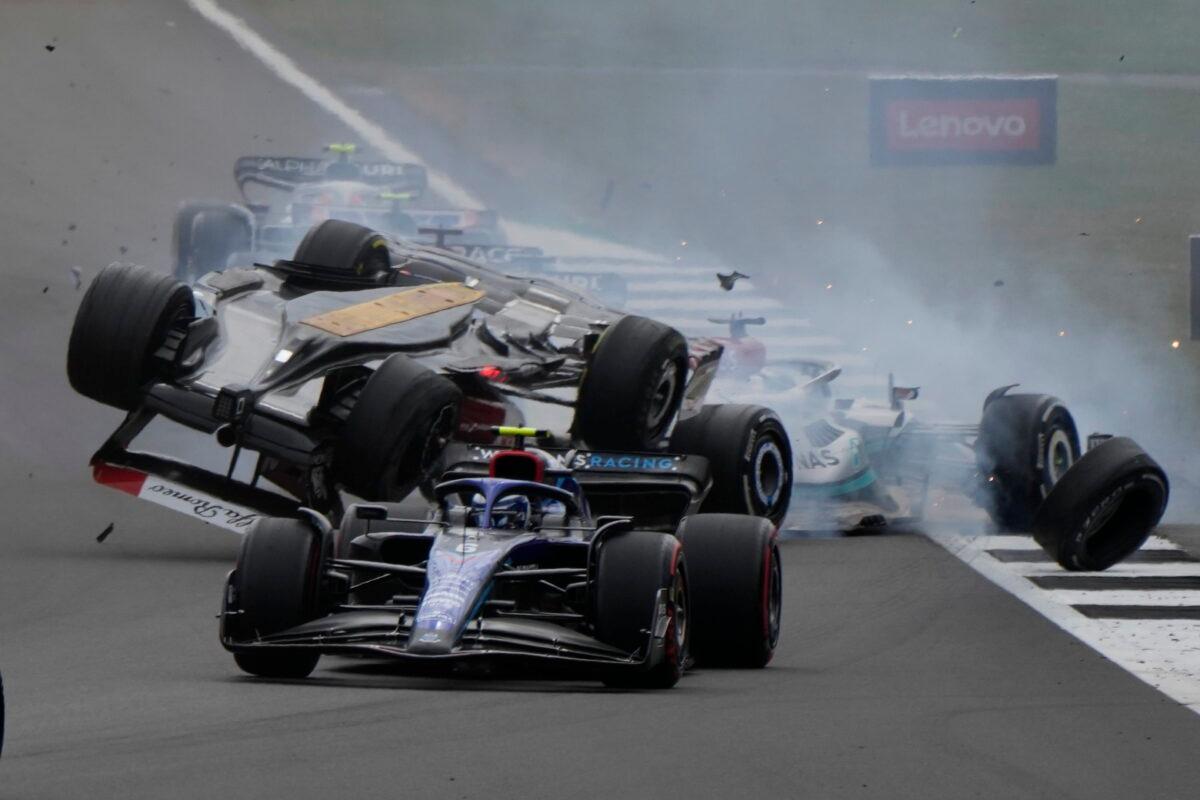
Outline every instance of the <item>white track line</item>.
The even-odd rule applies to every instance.
[[[1040,589],[1025,578],[1022,569],[1028,565],[1001,562],[987,553],[986,549],[1028,549],[1037,546],[1029,537],[964,536],[945,529],[932,528],[926,532],[929,537],[988,579],[1034,609],[1062,629],[1099,652],[1135,676],[1195,711],[1200,712],[1200,629],[1194,621],[1178,620],[1152,621],[1160,624],[1148,627],[1145,620],[1091,619],[1076,611],[1067,603],[1088,601],[1060,600],[1057,593]],[[1125,603],[1132,604],[1137,592],[1123,592]],[[1082,596],[1084,592],[1061,592]],[[1169,642],[1173,650],[1165,649]]]

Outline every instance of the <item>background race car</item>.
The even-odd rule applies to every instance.
[[[291,255],[310,226],[330,218],[358,223],[400,238],[431,242],[465,244],[504,244],[504,236],[495,211],[423,207],[428,184],[423,165],[351,159],[356,149],[352,144],[333,144],[326,147],[332,157],[248,156],[237,159],[233,173],[244,203],[186,201],[177,212],[173,227],[174,276],[188,284],[207,272],[222,269],[234,262],[241,266]]]

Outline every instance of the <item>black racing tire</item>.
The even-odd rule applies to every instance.
[[[169,276],[133,264],[113,264],[104,268],[90,284],[77,310],[68,345],[67,368],[69,382],[76,391],[93,400],[127,411],[139,404],[144,384],[167,373],[169,365],[154,355],[163,344],[172,325],[195,314],[192,290]]]
[[[391,265],[387,241],[381,234],[366,227],[347,221],[330,219],[313,226],[306,234],[298,246],[293,259],[297,263],[364,278],[374,277],[388,270]]]
[[[688,353],[686,340],[678,331],[662,323],[638,316],[626,316],[609,326],[601,335],[593,350],[579,388],[572,434],[592,448],[631,451],[655,450],[661,446],[679,410],[686,386]]]
[[[453,382],[402,354],[394,354],[384,361],[367,380],[346,422],[335,448],[333,466],[334,479],[351,493],[367,501],[400,501],[430,476],[445,446],[456,430],[462,392]]]
[[[790,439],[779,417],[771,409],[753,405],[718,404],[704,406],[698,414],[678,422],[671,438],[670,451],[678,453],[704,456],[709,461],[713,484],[702,505],[701,513],[745,514],[768,518],[776,525],[781,524],[787,513],[790,502],[793,478],[793,463]]]
[[[782,568],[776,527],[767,519],[728,514],[701,514],[683,519],[678,532],[689,567],[692,635],[691,652],[699,666],[762,668],[772,660],[779,639],[782,607]]]
[[[244,208],[232,204],[190,203],[184,205],[177,214],[173,229],[173,252],[175,256],[175,275],[178,280],[191,284],[204,274],[225,269],[231,256],[235,253],[249,251],[253,245],[253,216]]]
[[[322,535],[306,520],[268,517],[260,520],[243,540],[232,582],[237,614],[228,618],[227,631],[234,642],[247,642],[289,629],[318,617],[322,611],[320,594],[325,546]],[[311,673],[320,658],[317,651],[304,648],[235,651],[235,661],[243,671],[257,676],[277,678],[303,678]]]
[[[1004,394],[990,400],[985,406],[975,447],[976,463],[981,476],[981,503],[1001,531],[1028,531],[1038,508],[1053,486],[1080,456],[1079,438],[1073,417],[1061,400],[1051,396],[1034,394]]]
[[[680,543],[669,534],[643,531],[630,531],[616,534],[600,543],[597,559],[596,579],[593,609],[596,634],[599,640],[628,653],[639,651],[644,655],[652,640],[650,634],[656,616],[658,592],[665,588],[669,593],[668,613],[670,620],[665,634],[662,660],[647,670],[634,672],[626,671],[606,677],[604,683],[612,687],[662,689],[673,687],[681,676],[688,658],[690,627],[688,575]]]
[[[1068,571],[1103,570],[1119,562],[1141,547],[1161,519],[1169,498],[1169,483],[1163,469],[1131,438],[1117,437],[1102,443],[1081,457],[1053,487],[1035,516],[1032,527],[1034,538],[1051,557]]]

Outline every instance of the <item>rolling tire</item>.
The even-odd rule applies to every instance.
[[[593,607],[597,639],[628,653],[645,650],[651,640],[649,633],[656,617],[658,592],[666,588],[668,595],[667,613],[669,620],[664,637],[663,660],[644,671],[615,674],[604,679],[607,686],[630,688],[664,689],[674,686],[681,676],[687,659],[690,624],[688,575],[679,541],[666,533],[632,531],[615,535],[601,543],[597,560],[596,585]]]
[[[596,343],[579,389],[572,433],[592,448],[631,451],[656,450],[662,444],[682,402],[687,378],[687,344],[682,334],[667,325],[639,316],[625,316],[607,328]]]
[[[390,269],[391,261],[386,239],[379,233],[363,226],[342,220],[330,219],[313,226],[306,234],[295,251],[293,260],[298,263],[364,278],[374,277]]]
[[[90,284],[77,311],[68,345],[67,368],[69,382],[76,391],[88,398],[127,411],[139,404],[143,386],[152,379],[165,375],[168,365],[154,358],[155,351],[162,345],[171,326],[182,318],[194,316],[194,301],[191,289],[169,276],[132,264],[113,264],[104,268]]]
[[[335,480],[351,493],[365,500],[399,502],[427,478],[456,428],[462,392],[454,383],[402,354],[394,354],[386,359],[367,380],[346,422],[334,452],[333,471]]]
[[[1074,420],[1064,404],[1053,396],[1032,394],[1005,394],[990,400],[985,406],[975,447],[977,466],[984,480],[982,503],[998,528],[1004,531],[1028,531],[1039,506],[1054,485],[1080,456],[1080,444]]]
[[[249,641],[283,631],[319,617],[321,610],[320,590],[325,546],[319,533],[305,520],[281,518],[262,518],[243,540],[232,581],[238,613],[229,620],[229,632],[235,641]],[[304,648],[235,651],[234,660],[243,671],[258,676],[276,678],[302,678],[311,674],[319,659],[319,652]]]
[[[782,607],[782,569],[776,528],[767,519],[728,514],[701,514],[683,519],[678,532],[688,562],[691,585],[691,652],[700,666],[726,666],[761,669],[771,661],[779,639]]]
[[[253,218],[244,208],[227,204],[187,204],[178,212],[173,229],[173,251],[175,255],[175,277],[189,285],[207,273],[226,269],[231,254],[250,250],[253,244]]]
[[[699,413],[678,423],[671,437],[670,451],[704,456],[709,461],[713,484],[702,505],[701,512],[740,514],[769,518],[776,526],[782,523],[789,507],[793,478],[790,440],[779,417],[771,410],[759,405],[705,405]]]
[[[1082,456],[1050,491],[1033,520],[1033,537],[1051,557],[1067,570],[1104,570],[1122,560],[1140,548],[1161,519],[1169,499],[1169,484],[1164,471],[1135,441],[1119,436],[1104,442]]]

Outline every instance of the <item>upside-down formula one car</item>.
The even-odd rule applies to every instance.
[[[286,513],[298,503],[338,517],[344,492],[367,501],[396,501],[428,482],[449,439],[489,443],[496,424],[522,424],[529,409],[558,420],[560,441],[597,449],[652,451],[668,448],[711,458],[716,479],[706,510],[750,513],[781,520],[790,498],[791,464],[787,435],[775,414],[760,406],[702,406],[722,349],[711,340],[688,340],[667,325],[609,309],[550,281],[510,278],[452,253],[390,238],[353,223],[328,219],[306,234],[293,258],[265,266],[208,273],[189,288],[168,276],[128,264],[107,267],[90,285],[78,310],[68,349],[68,378],[77,392],[129,414],[93,459],[97,479],[152,499],[181,501],[214,496],[228,503],[229,515],[242,530],[255,513]],[[131,447],[134,439],[158,416],[213,437],[231,453],[225,475]],[[254,457],[254,474],[247,482],[233,479],[240,457]]]

